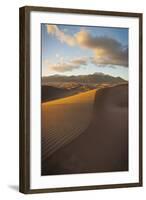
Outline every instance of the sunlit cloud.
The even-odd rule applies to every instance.
[[[65,61],[62,57],[58,63],[50,63],[49,60],[46,59],[43,63],[45,69],[46,68],[47,68],[52,71],[57,72],[65,72],[72,71],[76,69],[78,69],[86,65],[87,65],[88,61],[88,58],[84,57],[79,57],[81,58],[77,58],[67,61]]]
[[[63,42],[71,46],[74,46],[76,42],[74,37],[65,33],[59,29],[56,25],[47,25],[47,32],[50,34],[55,35],[58,39],[59,40],[62,42]]]
[[[126,67],[128,67],[128,47],[124,47],[119,41],[113,38],[108,37],[104,36],[98,36],[94,37],[88,32],[84,29],[80,29],[82,30],[73,35],[70,35],[59,29],[57,25],[47,25],[47,30],[48,34],[52,34],[53,35],[60,41],[70,46],[78,46],[81,48],[86,48],[92,51],[93,52],[93,56],[92,63],[95,65],[101,64],[108,65],[118,65]]]

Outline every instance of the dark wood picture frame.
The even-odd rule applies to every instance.
[[[135,187],[142,186],[142,14],[140,13],[117,12],[107,11],[83,10],[75,9],[53,8],[45,7],[40,7],[27,6],[20,8],[20,67],[20,77],[19,75],[20,81],[20,136],[19,134],[20,139],[19,143],[20,177],[19,184],[20,184],[19,188],[20,192],[27,194],[37,193],[52,192],[70,191],[89,190],[112,188]],[[80,14],[99,15],[112,16],[118,16],[135,17],[139,19],[139,78],[139,183],[114,184],[110,185],[86,186],[72,187],[62,188],[58,188],[30,189],[30,11],[53,12],[69,13]]]

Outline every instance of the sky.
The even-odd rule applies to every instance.
[[[97,73],[103,73],[118,77],[125,78],[123,79],[128,80],[128,29],[126,28],[96,27],[98,26],[91,27],[89,26],[63,25],[47,24],[42,24],[41,27],[42,61],[42,76],[59,75],[64,75],[68,76],[73,75],[83,75]]]

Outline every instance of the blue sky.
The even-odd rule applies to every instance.
[[[59,25],[41,24],[42,60],[42,76],[47,76],[56,74],[69,76],[69,75],[92,74],[96,72],[102,72],[114,76],[119,76],[127,80],[128,80],[128,29],[124,28],[97,27],[91,27],[67,25]]]

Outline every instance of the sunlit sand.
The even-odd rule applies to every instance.
[[[92,115],[93,107],[96,91],[96,89],[89,91],[74,95],[74,96],[67,97],[60,99],[51,101],[44,103],[42,103],[42,158],[43,160],[50,156],[53,153],[62,146],[72,141],[73,140],[86,130],[90,123]]]

